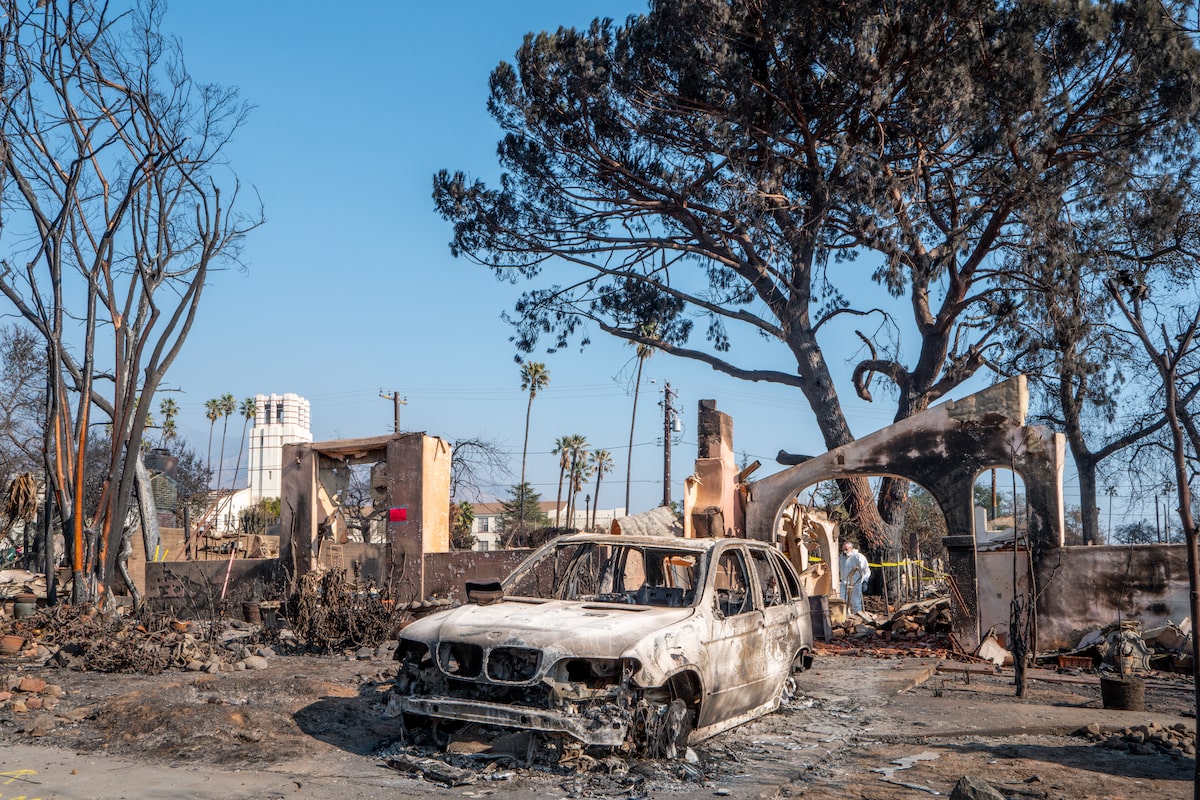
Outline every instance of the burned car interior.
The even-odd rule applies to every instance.
[[[587,542],[558,548],[553,557],[541,560],[534,567],[517,571],[505,587],[505,596],[511,599],[551,599],[681,608],[693,605],[696,600],[698,561],[696,554],[682,553],[675,549],[629,546],[618,547],[595,542]]]

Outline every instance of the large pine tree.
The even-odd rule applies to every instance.
[[[656,0],[648,14],[526,37],[512,64],[503,63],[491,74],[489,107],[505,133],[497,151],[505,175],[493,186],[447,170],[435,176],[435,202],[454,227],[452,250],[494,268],[499,278],[530,282],[513,315],[518,349],[529,354],[545,338],[552,349],[587,339],[597,330],[666,354],[697,360],[733,377],[792,385],[805,397],[829,449],[854,441],[840,398],[849,390],[869,400],[883,381],[898,420],[920,412],[987,365],[1003,321],[1017,313],[1000,256],[1047,239],[1042,229],[1065,207],[1118,196],[1139,169],[1190,147],[1200,85],[1200,61],[1192,39],[1169,19],[1160,0],[1066,3],[983,0],[957,2],[847,0],[787,3],[770,0]],[[850,510],[879,557],[897,549],[906,485],[885,480],[877,507],[865,478],[844,482]],[[843,349],[847,339],[864,342],[851,378],[838,385],[826,359],[826,347]],[[746,354],[750,339],[775,347]]]

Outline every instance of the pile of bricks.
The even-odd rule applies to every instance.
[[[0,710],[7,710],[18,713],[37,710],[51,711],[56,707],[64,693],[61,685],[49,684],[41,678],[8,674],[0,683],[5,688],[0,691]]]
[[[1093,723],[1075,733],[1090,739],[1099,746],[1109,749],[1124,750],[1134,754],[1149,755],[1164,753],[1171,755],[1195,757],[1196,749],[1196,734],[1183,723],[1176,723],[1167,728],[1154,722],[1144,725],[1138,725],[1108,732],[1104,731],[1098,723]]]
[[[935,598],[931,600],[905,605],[886,616],[869,612],[849,615],[844,621],[833,624],[828,642],[818,644],[816,652],[826,654],[859,655],[884,658],[923,657],[946,658],[951,648],[946,635],[950,626],[949,598]]]

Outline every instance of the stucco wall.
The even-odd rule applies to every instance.
[[[1039,571],[1038,644],[1041,651],[1069,646],[1071,631],[1125,620],[1140,620],[1143,630],[1168,622],[1180,623],[1187,617],[1189,592],[1185,544],[1172,545],[1092,546],[1063,547],[1047,553]]]
[[[442,553],[430,553],[425,555],[426,596],[459,600],[464,599],[463,583],[470,579],[495,578],[500,579],[507,576],[517,565],[532,553],[532,549],[513,549],[487,552],[471,551],[458,551]]]
[[[422,470],[420,484],[424,496],[422,501],[424,548],[424,553],[450,552],[449,521],[449,510],[451,463],[452,448],[449,443],[439,438],[422,436],[421,444]]]

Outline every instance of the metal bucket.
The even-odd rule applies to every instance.
[[[15,619],[23,619],[31,617],[35,615],[37,610],[37,599],[35,595],[29,594],[20,594],[14,598],[13,615]]]

